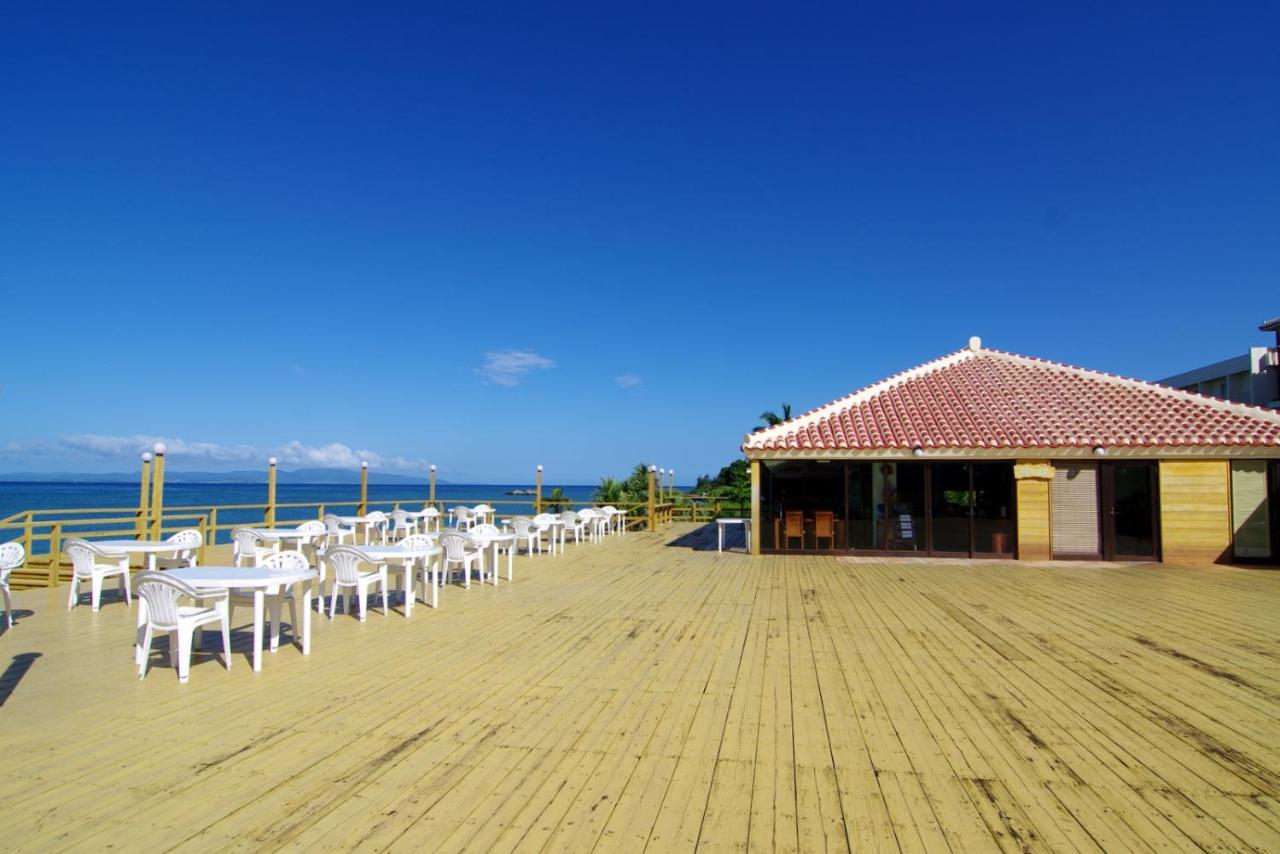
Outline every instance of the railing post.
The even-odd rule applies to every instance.
[[[277,459],[271,456],[268,461],[267,506],[264,519],[266,527],[270,528],[274,528],[276,523],[276,487]]]
[[[648,473],[647,495],[648,531],[657,531],[656,504],[655,484],[656,474],[656,466],[650,465]]]
[[[429,506],[434,506],[436,497],[436,464],[430,464]]]
[[[198,527],[204,531],[204,535],[201,545],[198,550],[197,559],[197,563],[202,564],[206,563],[206,549],[209,543],[209,537],[208,516],[201,516],[198,520]]]
[[[47,583],[50,588],[57,588],[60,584],[59,574],[61,545],[61,523],[53,523],[50,535],[50,552]]]
[[[33,521],[34,515],[32,511],[26,511],[24,521],[24,529],[23,540],[24,552],[28,559],[32,556],[33,538]]]
[[[211,507],[208,522],[208,535],[206,538],[207,545],[212,546],[216,545],[217,532],[218,526],[218,511],[216,507]]]
[[[367,514],[368,471],[368,462],[362,462],[361,473],[360,498],[357,515],[362,516]]]
[[[534,504],[535,515],[541,514],[542,502],[543,465],[538,464],[536,472],[535,506]]]
[[[318,509],[318,518],[320,521],[324,521],[325,513],[325,505],[322,503],[317,505]]]
[[[155,454],[152,487],[151,513],[152,517],[152,539],[160,540],[162,536],[163,492],[166,445],[162,442],[157,442],[153,448]]]
[[[145,539],[148,528],[148,518],[150,475],[152,456],[150,452],[144,452],[141,456],[140,493],[138,516],[136,526],[136,539]]]
[[[750,543],[750,553],[754,555],[761,555],[761,548],[762,532],[760,528],[761,520],[761,461],[752,459],[750,463]]]

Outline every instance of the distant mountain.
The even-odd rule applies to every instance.
[[[139,476],[137,472],[119,473],[20,472],[16,473],[0,473],[0,482],[62,482],[105,483],[136,482]],[[266,483],[266,472],[261,470],[217,472],[177,471],[166,468],[165,481],[172,483]],[[278,474],[278,482],[294,484],[359,484],[361,472],[345,469],[309,468],[289,471],[281,470]],[[369,478],[371,484],[412,484],[425,486],[428,482],[427,476],[406,476],[371,470]],[[448,485],[448,481],[438,480],[437,484]]]

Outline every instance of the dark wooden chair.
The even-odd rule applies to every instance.
[[[835,549],[834,515],[833,511],[815,511],[814,542],[816,548],[821,548],[821,540],[827,540],[831,549]]]
[[[800,539],[800,548],[804,549],[804,519],[802,511],[785,511],[784,518],[784,548],[790,548],[790,541],[793,539]]]

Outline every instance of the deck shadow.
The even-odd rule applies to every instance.
[[[685,533],[666,543],[666,547],[686,548],[696,551],[706,551],[713,552],[717,551],[717,526],[713,521]],[[726,552],[733,551],[737,553],[744,553],[746,548],[745,541],[745,531],[738,525],[727,526],[724,548]]]
[[[0,676],[0,708],[5,704],[18,684],[25,676],[37,658],[41,657],[42,653],[31,652],[15,655],[5,671]]]

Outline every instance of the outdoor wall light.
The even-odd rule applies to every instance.
[[[365,462],[362,462],[362,468],[367,469],[368,465],[367,461],[363,461]]]
[[[544,471],[543,470],[543,467],[540,463],[537,467],[537,471],[540,472]]]
[[[1106,455],[1107,452],[1105,447],[1101,446],[1097,446],[1092,449],[1092,453],[1095,455],[1100,456]]]
[[[163,455],[167,452],[167,448],[164,442],[156,442],[153,447],[153,450],[156,455]]]
[[[913,456],[920,457],[924,456],[924,448],[917,446],[912,451]]]
[[[436,467],[435,463],[430,465],[430,469],[431,473],[436,471]]]
[[[269,457],[268,462],[269,466],[277,466],[277,457]]]
[[[649,468],[649,472],[651,473],[655,473],[657,471],[656,466],[651,465]]]
[[[141,456],[142,462],[146,463],[152,461],[152,454],[149,452],[144,452]]]

